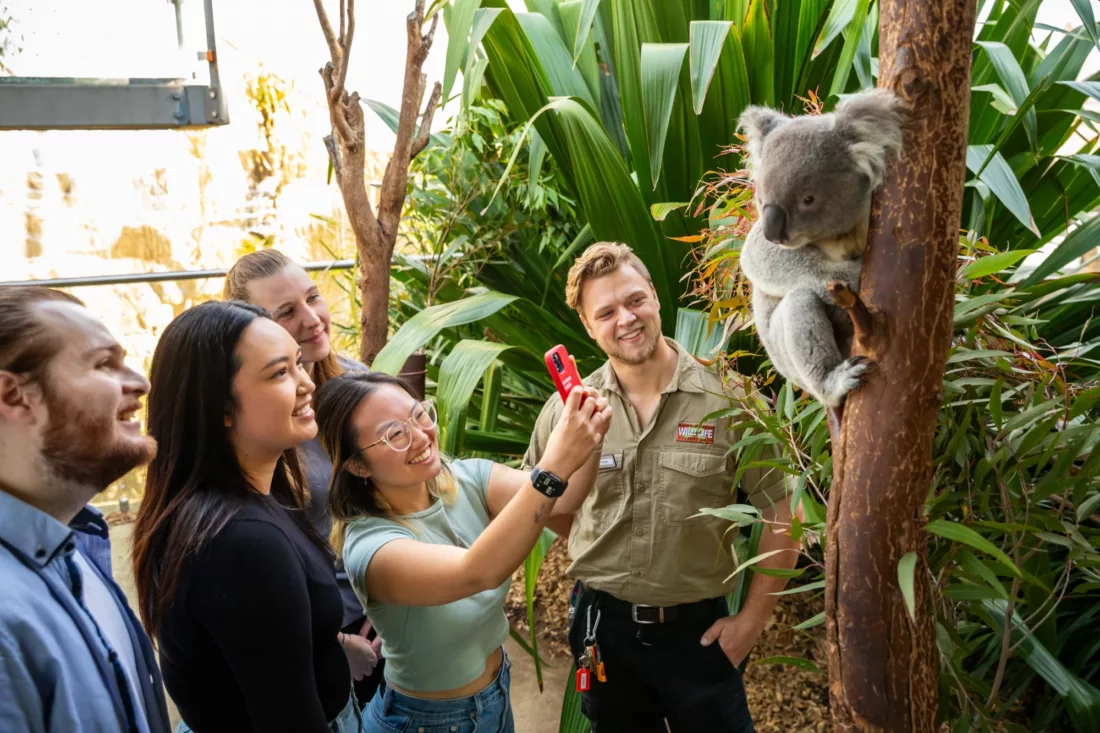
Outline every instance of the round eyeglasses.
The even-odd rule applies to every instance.
[[[399,452],[405,452],[412,444],[412,430],[414,426],[423,430],[431,429],[437,425],[437,414],[434,404],[431,400],[426,400],[415,405],[409,419],[390,425],[380,439],[360,449],[357,454],[383,442],[393,450]]]

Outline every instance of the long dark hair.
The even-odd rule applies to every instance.
[[[380,516],[398,521],[391,507],[377,490],[370,478],[358,476],[347,468],[348,461],[359,456],[359,435],[352,418],[355,410],[364,399],[384,385],[391,385],[402,389],[415,399],[419,399],[413,389],[404,380],[379,372],[364,373],[346,373],[330,380],[320,387],[313,397],[321,444],[334,463],[334,467],[329,492],[329,508],[334,521],[330,541],[338,553],[342,551],[345,530],[348,523],[363,516]],[[453,479],[445,461],[440,476],[428,483],[428,491],[448,504],[453,501],[455,490]]]
[[[223,291],[223,299],[251,302],[249,285],[252,281],[274,276],[290,266],[299,266],[294,261],[278,250],[272,249],[264,249],[245,254],[235,262],[226,274]],[[330,379],[343,373],[334,347],[330,347],[330,351],[327,357],[321,361],[310,365],[310,376],[315,385],[320,386]]]
[[[245,329],[257,319],[270,317],[264,309],[241,302],[208,302],[185,311],[169,324],[156,346],[151,367],[147,431],[158,443],[158,454],[148,468],[144,495],[139,508],[133,536],[133,565],[142,622],[153,635],[173,598],[184,561],[207,545],[226,525],[240,507],[257,494],[242,469],[226,428],[225,416],[236,404],[232,382],[241,365],[236,351]],[[295,448],[284,452],[274,474],[270,495],[291,511],[293,519],[313,542],[331,555],[331,550],[317,535],[301,511],[307,502],[300,460]]]

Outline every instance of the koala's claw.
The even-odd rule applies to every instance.
[[[867,371],[873,370],[877,365],[878,363],[868,357],[861,355],[857,355],[848,359],[846,363],[852,366],[859,365],[865,365]]]
[[[826,393],[823,400],[827,407],[836,407],[840,405],[847,393],[865,384],[870,372],[877,366],[876,362],[866,356],[858,355],[849,358],[836,367],[829,375],[826,381]]]

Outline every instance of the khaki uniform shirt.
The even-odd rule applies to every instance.
[[[733,480],[737,463],[727,450],[739,437],[728,434],[729,417],[704,420],[708,415],[729,409],[729,392],[713,369],[706,368],[674,341],[666,339],[678,353],[677,373],[662,393],[657,411],[648,426],[639,426],[634,409],[621,388],[609,361],[583,381],[610,401],[614,415],[602,449],[596,484],[575,517],[567,544],[572,562],[567,573],[591,587],[632,603],[668,606],[722,596],[732,590],[733,582],[725,580],[736,569],[730,547],[737,530],[729,520],[708,516],[694,516],[704,507],[724,507],[737,502]],[[788,486],[781,471],[751,469],[742,476],[741,488],[755,507],[764,508],[785,498]],[[537,463],[564,407],[560,396],[555,392],[541,411],[524,462],[529,469]]]

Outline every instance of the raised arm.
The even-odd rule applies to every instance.
[[[468,549],[419,542],[409,537],[390,540],[374,552],[365,569],[367,596],[374,601],[407,605],[442,605],[498,586],[521,565],[550,518],[558,500],[548,498],[533,487],[528,474],[524,474],[522,483],[480,536]],[[580,407],[580,389],[571,392],[562,416],[549,441],[539,467],[571,482],[603,438],[610,423],[611,411],[606,401],[593,393]],[[500,483],[494,493],[491,476],[490,492],[504,496],[509,477],[494,470]]]
[[[558,535],[568,534],[572,523],[573,516],[585,499],[595,482],[599,464],[599,453],[594,451],[584,465],[574,473],[568,481],[568,487],[565,493],[556,501],[546,525]],[[491,516],[498,516],[529,480],[530,471],[513,469],[496,463],[491,474],[487,496],[488,505]]]

